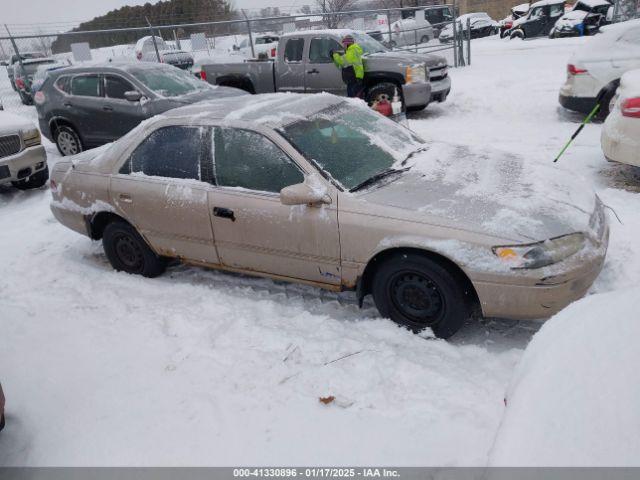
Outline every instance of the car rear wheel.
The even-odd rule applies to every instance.
[[[410,253],[393,256],[381,265],[376,272],[373,281],[372,291],[375,303],[381,315],[417,333],[430,327],[438,338],[448,338],[455,334],[471,316],[471,302],[469,297],[457,275],[438,262],[422,255]]]
[[[103,248],[108,259],[115,270],[122,271],[132,274],[137,274],[152,278],[160,275],[165,271],[167,263],[166,259],[155,254],[149,247],[137,231],[129,224],[123,221],[114,221],[107,225],[103,233]]]
[[[60,153],[64,156],[74,155],[83,151],[83,146],[80,138],[76,131],[73,128],[66,125],[62,125],[55,130],[55,143]]]
[[[421,37],[420,43],[428,43],[430,41],[430,37],[427,35],[425,35]]]
[[[49,174],[48,167],[46,167],[42,170],[37,172],[26,179],[15,182],[12,182],[13,186],[19,189],[23,190],[39,188],[43,186],[49,178]]]

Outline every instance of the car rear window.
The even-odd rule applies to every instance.
[[[302,61],[303,52],[304,46],[304,39],[288,39],[286,43],[284,55],[284,60],[287,62],[298,62]]]
[[[79,76],[73,77],[71,84],[71,90],[72,94],[78,96],[99,97],[101,96],[100,89],[100,75],[81,75]]]

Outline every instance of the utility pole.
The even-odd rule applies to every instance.
[[[145,19],[148,25],[155,51],[158,63],[161,63],[161,60],[157,45],[155,34],[154,34],[152,26],[148,18],[145,15]]]

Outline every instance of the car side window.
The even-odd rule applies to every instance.
[[[102,96],[100,86],[100,75],[80,75],[72,78],[71,85],[71,93],[76,96],[98,97]]]
[[[71,78],[68,76],[61,76],[56,80],[55,84],[56,88],[57,88],[61,91],[68,94],[71,92]]]
[[[204,144],[209,129],[200,127],[171,126],[161,128],[152,132],[147,138],[140,143],[120,170],[120,174],[143,174],[148,176],[184,179],[200,180],[208,176],[206,170],[209,156],[205,154]]]
[[[338,42],[331,38],[315,38],[311,40],[309,50],[309,59],[310,63],[332,63],[331,51],[336,50],[341,50],[342,48]]]
[[[564,4],[556,4],[550,6],[550,16],[553,17],[560,16],[560,15],[564,14]]]
[[[288,39],[285,47],[284,58],[285,62],[300,62],[302,61],[304,45],[304,39]]]
[[[125,92],[135,90],[131,83],[120,77],[115,75],[105,75],[105,96],[109,98],[116,99],[125,99]]]
[[[213,139],[214,161],[214,175],[217,185],[231,187],[241,187],[251,190],[278,193],[285,187],[304,182],[304,176],[302,172],[281,149],[270,140],[258,133],[251,131],[233,128],[216,128]]]

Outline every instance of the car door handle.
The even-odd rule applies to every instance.
[[[73,105],[71,103],[67,102],[63,104],[65,107],[72,107]]]
[[[309,74],[319,74],[320,72],[316,69],[315,68],[306,72]]]
[[[106,105],[102,107],[103,112],[104,111],[108,111],[109,112],[113,111],[113,107]]]
[[[214,215],[218,217],[231,219],[233,221],[237,220],[236,219],[233,210],[227,208],[219,207],[214,207],[213,211]]]
[[[123,194],[119,194],[119,198],[122,202],[127,203],[133,203],[133,201],[132,197],[128,194],[122,193]]]

